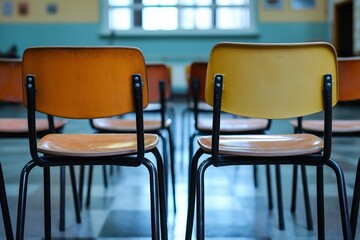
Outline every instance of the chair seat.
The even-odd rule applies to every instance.
[[[4,119],[0,119],[0,133],[27,133],[28,131],[28,123],[26,118],[2,118]],[[46,119],[36,119],[36,128],[38,132],[40,132],[49,130],[48,120]],[[54,122],[56,130],[57,129],[61,128],[65,125],[66,121],[66,120],[59,119],[55,119]]]
[[[136,134],[49,134],[42,138],[38,143],[38,151],[42,153],[60,156],[89,157],[109,156],[131,154],[137,154],[137,139]],[[145,151],[149,151],[155,148],[158,143],[158,136],[154,134],[144,134]]]
[[[360,120],[333,120],[332,125],[332,131],[335,133],[345,133],[360,132]],[[302,123],[302,128],[305,130],[317,132],[323,132],[324,130],[324,122],[321,120],[303,120]],[[291,120],[290,122],[293,126],[297,127],[297,121],[295,120]]]
[[[109,131],[130,132],[135,132],[136,130],[136,122],[135,120],[131,120],[112,118],[102,118],[100,119],[94,119],[93,122],[94,126],[98,129]],[[144,120],[144,131],[146,132],[151,131],[155,131],[161,129],[161,120],[153,119],[155,120],[145,119]],[[166,119],[165,123],[165,127],[169,127],[171,123],[172,119]]]
[[[291,156],[310,154],[319,152],[323,150],[323,140],[315,135],[309,134],[285,134],[283,135],[242,135],[220,136],[219,145],[219,153],[225,155],[247,156],[268,157]],[[198,138],[198,142],[203,151],[207,153],[211,153],[211,148],[212,136],[204,136]]]
[[[264,119],[258,119],[238,118],[233,118],[229,119],[222,119],[220,123],[220,126],[221,132],[245,132],[250,131],[263,130],[267,128],[268,124],[268,120]],[[199,119],[198,122],[198,129],[201,131],[211,131],[212,129],[212,119]]]

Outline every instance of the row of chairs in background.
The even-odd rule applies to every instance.
[[[192,156],[192,146],[189,147],[190,155],[188,218],[186,234],[187,239],[191,239],[195,202],[197,198],[197,239],[204,239],[204,173],[209,166],[248,165],[276,165],[278,190],[278,202],[281,197],[280,164],[289,164],[315,166],[317,170],[318,224],[318,238],[324,240],[323,166],[328,165],[336,172],[344,238],[349,239],[355,235],[354,226],[350,228],[344,178],[341,168],[330,158],[331,148],[332,119],[331,111],[337,100],[338,79],[337,60],[335,51],[330,44],[322,43],[287,44],[256,44],[222,43],[216,45],[212,50],[206,68],[206,78],[203,97],[197,96],[194,102],[195,132],[190,138],[191,145],[196,135],[203,135],[198,138],[199,150]],[[150,174],[152,235],[154,239],[167,238],[166,216],[167,192],[167,143],[170,150],[170,165],[174,198],[175,200],[174,147],[171,138],[170,122],[162,117],[156,131],[146,129],[146,120],[143,115],[150,98],[150,75],[140,50],[133,48],[53,48],[32,48],[24,51],[22,81],[24,96],[24,102],[28,109],[28,113],[30,148],[32,159],[24,168],[21,175],[17,225],[17,235],[21,240],[24,236],[27,181],[30,170],[36,166],[43,167],[45,178],[45,200],[46,223],[50,224],[50,198],[49,167],[81,165],[111,165],[136,166],[145,165]],[[128,119],[108,119],[130,112],[135,112],[135,122],[131,119],[132,133],[123,130],[121,134],[51,134],[44,137],[36,135],[35,115],[37,111],[54,116],[63,118],[96,119],[92,125],[109,126],[103,123],[130,123]],[[268,134],[271,121],[257,119],[277,119],[298,117],[321,111],[325,111],[323,139],[312,134],[293,134],[275,135]],[[212,108],[213,119],[202,128],[198,116],[197,102],[203,98]],[[241,122],[240,126],[261,122],[261,128],[244,131],[223,128],[220,121]],[[158,134],[162,134],[161,130],[168,131],[168,140],[163,138],[163,155],[157,150]],[[351,226],[356,222],[359,197],[353,199]],[[51,238],[51,225],[45,225],[45,238]],[[153,153],[157,167],[144,154],[148,152]],[[282,206],[279,202],[279,227],[282,228]],[[211,156],[199,164],[199,159],[204,153]],[[6,194],[0,203],[6,208]],[[342,83],[341,66],[339,58],[340,85]],[[196,80],[191,93],[196,96]],[[3,213],[7,228],[11,225]],[[304,129],[305,123],[297,127]],[[87,148],[90,141],[93,148]],[[224,117],[224,112],[232,114]],[[159,86],[164,89],[163,81]],[[105,129],[109,133],[115,130]],[[280,53],[283,58],[276,58]],[[38,152],[46,154],[41,157]],[[269,187],[269,202],[271,192]]]

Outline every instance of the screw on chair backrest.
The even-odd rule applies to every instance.
[[[332,105],[334,106],[338,100],[338,90],[337,59],[335,50],[330,43],[311,43],[271,44],[227,43],[219,43],[213,47],[208,63],[206,86],[206,100],[211,106],[213,102],[214,86],[213,81],[215,74],[222,74],[224,79],[222,94],[221,110],[231,113],[249,117],[272,119],[290,118],[319,112],[324,110],[324,101],[321,93],[324,89],[324,74],[331,74],[333,83],[332,90]]]
[[[125,113],[135,111],[133,82],[132,75],[136,74],[140,74],[144,83],[143,92],[143,107],[147,106],[148,100],[145,61],[140,50],[136,48],[126,47],[40,47],[26,49],[23,55],[23,74],[22,79],[25,84],[28,73],[35,77],[35,86],[36,92],[35,107],[37,111],[60,117],[84,119],[114,116]],[[24,103],[27,107],[26,86],[24,85],[23,89]]]
[[[338,58],[339,80],[339,101],[352,101],[360,99],[360,57],[342,57]]]
[[[159,86],[160,81],[164,81],[165,85],[165,98],[169,100],[171,93],[171,73],[169,67],[164,64],[152,63],[154,64],[148,64],[146,65],[147,77],[149,89],[149,102],[158,102],[160,101],[160,97]]]
[[[6,102],[21,103],[22,101],[21,80],[22,64],[21,59],[6,59],[2,58],[4,59],[0,59],[0,89],[1,87],[0,96],[0,101]]]

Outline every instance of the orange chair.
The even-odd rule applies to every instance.
[[[157,148],[158,136],[154,134],[144,134],[143,109],[147,106],[148,102],[146,71],[143,55],[139,49],[127,47],[41,47],[26,49],[23,55],[23,89],[24,103],[28,110],[29,146],[32,159],[25,165],[21,174],[16,235],[17,239],[23,239],[24,235],[26,200],[28,177],[33,167],[43,167],[44,173],[45,239],[51,239],[50,191],[50,167],[85,165],[116,165],[136,167],[144,166],[149,170],[150,181],[145,183],[150,185],[151,219],[152,239],[167,239],[164,179],[162,158]],[[40,112],[64,118],[79,119],[89,119],[115,116],[135,111],[136,116],[136,133],[130,134],[49,134],[37,141],[36,134],[35,113]],[[152,153],[156,160],[157,167],[147,158],[146,153]]]
[[[4,59],[0,59],[0,101],[7,104],[5,107],[9,107],[13,111],[23,111],[22,100],[22,92],[21,81],[22,63],[21,59]],[[28,138],[28,126],[26,117],[14,117],[10,113],[9,116],[3,117],[0,118],[0,138]],[[47,118],[37,118],[36,121],[38,138],[52,132],[61,132],[66,124],[66,120],[59,118],[55,119],[51,116],[47,114]],[[59,228],[62,232],[65,228],[65,168],[61,168],[61,177],[60,210],[60,221]],[[70,166],[70,171],[74,197],[76,219],[79,224],[81,222],[80,211],[78,204],[77,193],[75,181],[75,175],[74,168]]]
[[[350,226],[344,175],[339,165],[331,159],[332,129],[332,107],[337,103],[338,95],[337,61],[335,49],[331,44],[320,42],[305,43],[277,44],[233,43],[226,42],[216,44],[211,50],[207,72],[205,98],[208,103],[214,107],[212,133],[208,136],[202,136],[198,138],[199,149],[194,156],[191,163],[190,188],[186,239],[191,239],[195,206],[196,200],[196,218],[197,240],[205,239],[205,213],[204,200],[206,196],[204,190],[205,171],[209,166],[220,167],[236,165],[264,165],[273,164],[277,166],[284,164],[292,164],[312,166],[317,169],[317,195],[318,239],[325,239],[323,168],[328,165],[335,173],[338,186],[338,191],[344,239],[352,239]],[[261,134],[225,135],[221,134],[222,111],[253,118],[276,119],[287,119],[307,115],[318,112],[324,112],[325,118],[324,139],[312,134]],[[204,153],[208,155],[200,164],[199,160]]]
[[[175,170],[174,166],[175,162],[174,156],[174,149],[172,124],[174,115],[168,107],[169,101],[171,94],[171,74],[170,69],[167,65],[158,63],[146,64],[147,78],[148,82],[149,106],[144,109],[144,113],[148,113],[152,116],[144,115],[144,131],[147,133],[153,133],[159,135],[162,140],[163,152],[163,157],[166,171],[165,172],[165,181],[167,186],[168,176],[167,172],[169,160],[168,159],[168,153],[170,157],[170,165],[172,181],[173,205],[175,211],[176,211],[175,176]],[[91,126],[99,133],[132,133],[136,132],[136,123],[133,118],[126,118],[126,116],[122,118],[109,118],[95,119],[91,120]],[[90,188],[88,188],[87,207],[89,204]],[[168,138],[163,134],[164,130],[167,134]],[[89,179],[89,187],[91,186],[91,179]],[[169,146],[170,151],[166,150]],[[90,168],[90,176],[92,171]]]
[[[353,102],[359,100],[360,100],[360,57],[342,57],[338,58],[339,80],[339,103]],[[351,119],[334,119],[332,123],[332,135],[335,137],[360,137],[360,120],[349,118]],[[320,136],[324,136],[324,121],[317,119],[308,119],[298,118],[300,119],[290,121],[296,132],[301,132],[314,134]],[[357,212],[359,201],[357,187],[354,187],[354,199],[352,203],[351,220],[352,233],[355,237],[356,230]],[[305,205],[309,212],[307,215],[311,218],[311,214],[308,194],[307,190],[307,184],[305,167],[302,165],[301,170],[304,184],[303,185],[304,191]],[[295,212],[296,207],[297,166],[294,166],[292,203],[291,208],[292,212]]]

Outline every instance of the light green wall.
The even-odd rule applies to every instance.
[[[244,36],[203,36],[199,37],[181,36],[175,37],[137,36],[120,36],[113,40],[100,35],[101,27],[100,22],[80,23],[60,23],[56,24],[52,23],[8,23],[0,22],[0,51],[4,51],[14,44],[18,46],[20,55],[27,48],[33,46],[58,45],[107,45],[111,44],[132,46],[139,47],[143,52],[147,61],[161,61],[171,64],[175,66],[174,70],[179,72],[178,67],[186,64],[194,60],[206,60],[211,47],[216,43],[220,41],[270,42],[283,42],[312,41],[319,40],[330,41],[330,37],[331,29],[328,23],[319,21],[313,22],[306,21],[302,22],[281,22],[267,21],[263,19],[258,21],[258,33],[254,35]],[[175,91],[180,92],[184,91],[185,87],[185,80],[179,79],[184,77],[176,75],[174,83]],[[261,12],[264,9],[257,9],[257,13]]]

